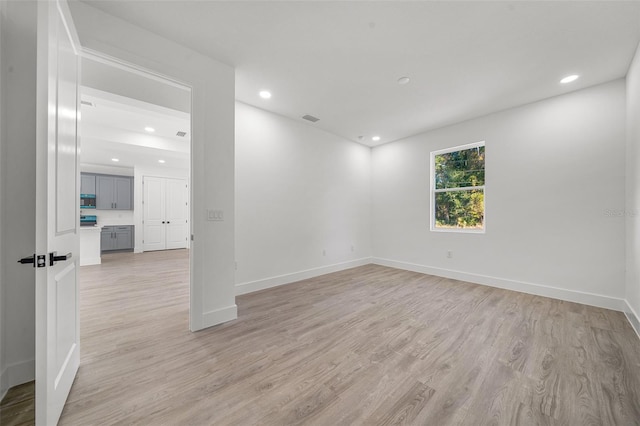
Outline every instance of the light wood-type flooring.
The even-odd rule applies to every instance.
[[[32,426],[35,422],[35,382],[33,381],[11,388],[0,403],[0,425],[5,426]]]
[[[187,251],[105,255],[103,265],[81,268],[81,367],[61,419],[61,425],[290,425],[375,425],[398,424],[433,425],[640,425],[640,341],[621,313],[597,308],[374,265],[360,267],[238,297],[239,320],[195,333],[188,332],[188,269]]]

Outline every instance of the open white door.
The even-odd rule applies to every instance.
[[[79,229],[79,177],[78,164],[79,142],[78,137],[80,64],[78,55],[80,47],[69,9],[65,0],[38,1],[37,54],[37,121],[36,254],[43,256],[37,260],[36,277],[36,425],[55,425],[59,419],[79,366],[79,307],[78,303]]]

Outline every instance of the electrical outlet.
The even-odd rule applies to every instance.
[[[453,252],[452,250],[448,250],[447,253],[447,258],[453,258]]]
[[[354,252],[355,250],[354,246],[352,244],[351,246],[351,252]]]
[[[326,256],[326,250],[323,250],[322,252],[323,256]]]

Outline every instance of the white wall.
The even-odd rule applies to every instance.
[[[372,161],[373,235],[373,253],[378,263],[595,305],[622,309],[624,295],[624,218],[617,215],[624,206],[625,81],[619,80],[609,83],[504,111],[374,148]],[[486,234],[471,234],[430,232],[429,160],[431,151],[482,140],[486,141]],[[453,259],[446,258],[446,250],[453,250]]]
[[[634,326],[639,335],[640,333],[640,211],[640,82],[640,45],[627,75],[627,144],[626,157],[627,161],[626,192],[626,201],[625,214],[627,227],[626,232],[626,298],[628,303],[625,310],[630,321]]]
[[[186,179],[189,183],[189,170],[168,168],[169,167],[136,167],[134,170],[134,200],[133,223],[135,226],[135,243],[134,252],[139,253],[143,252],[143,239],[144,235],[143,220],[143,201],[144,197],[143,190],[143,176],[174,178]],[[191,202],[189,202],[189,207],[191,206]]]
[[[183,88],[174,86],[122,69],[89,59],[83,58],[82,63],[82,85],[88,87],[126,97],[180,111],[190,113],[191,94]]]
[[[35,250],[35,163],[36,117],[35,113],[36,91],[36,73],[35,64],[36,36],[35,32],[36,14],[36,2],[3,2],[2,41],[2,100],[3,104],[2,127],[2,189],[1,248],[2,292],[3,300],[2,311],[3,317],[2,342],[3,352],[0,396],[6,388],[32,380],[35,374],[35,294],[34,290],[35,274],[32,266],[15,263],[19,259],[33,254]]]
[[[236,106],[236,259],[237,263],[236,280],[239,294],[289,282],[369,262],[371,254],[370,233],[370,148],[354,143],[299,122],[238,102]]]
[[[5,382],[5,376],[4,341],[5,332],[4,325],[5,324],[4,317],[5,312],[4,301],[4,293],[5,281],[3,273],[4,269],[2,262],[3,257],[2,254],[3,219],[4,179],[3,171],[4,169],[3,163],[5,157],[3,153],[6,139],[5,127],[6,119],[4,114],[6,98],[4,95],[5,82],[5,72],[2,66],[4,62],[3,57],[5,50],[3,41],[4,37],[3,31],[5,26],[4,22],[6,18],[6,2],[0,2],[0,402],[6,393],[9,384]]]
[[[191,218],[192,232],[195,236],[191,252],[192,272],[191,315],[191,329],[196,330],[236,318],[234,262],[234,108],[235,80],[233,68],[220,63],[182,46],[106,14],[84,3],[71,1],[70,7],[83,46],[137,66],[157,72],[189,85],[192,89],[191,115],[192,119],[192,157],[191,174],[192,201]],[[217,209],[225,211],[225,220],[221,222],[206,222],[206,209]]]

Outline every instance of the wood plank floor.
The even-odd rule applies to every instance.
[[[102,265],[81,268],[81,367],[61,419],[61,425],[109,425],[122,424],[167,425],[277,425],[300,424],[323,425],[375,425],[398,424],[433,425],[640,425],[640,341],[621,313],[374,265],[360,267],[238,297],[239,319],[195,334],[188,331],[188,266],[186,251],[106,255]]]
[[[5,426],[32,426],[35,422],[35,380],[12,388],[10,389],[0,403],[0,425]]]

